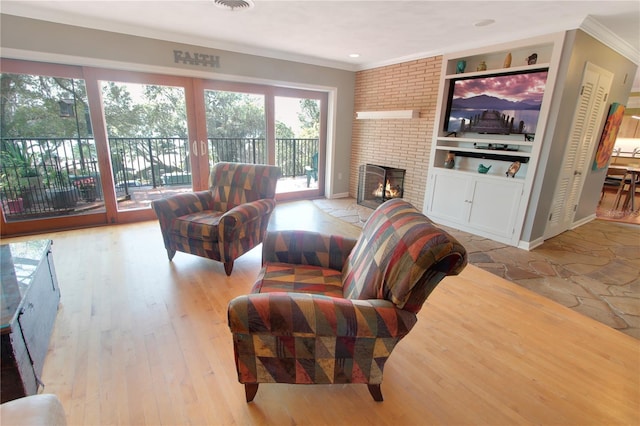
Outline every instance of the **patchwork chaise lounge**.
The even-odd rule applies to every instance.
[[[274,166],[238,163],[218,162],[212,168],[209,179],[209,190],[179,194],[153,201],[152,206],[159,220],[165,246],[170,261],[177,251],[188,253],[222,262],[228,277],[232,272],[234,260],[262,242],[266,232],[268,223],[275,206],[275,193],[277,181],[280,175],[280,168]]]
[[[252,401],[261,383],[320,384],[365,383],[375,401],[382,401],[381,385],[384,366],[394,347],[415,325],[418,312],[429,295],[445,276],[459,274],[467,264],[466,251],[454,238],[434,225],[410,204],[400,199],[392,199],[377,208],[365,225],[358,240],[304,231],[280,231],[268,233],[263,244],[263,267],[250,294],[237,297],[228,304],[228,319],[233,338],[235,360],[239,382],[244,384],[247,403]]]

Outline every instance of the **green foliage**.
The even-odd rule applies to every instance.
[[[276,124],[276,138],[282,138],[287,139],[287,138],[291,139],[295,138],[295,135],[293,130],[288,126],[284,123],[277,121]]]
[[[304,138],[319,138],[320,130],[320,103],[318,100],[310,99],[300,99],[301,112],[298,114],[298,118],[302,126],[299,137]]]
[[[221,91],[205,91],[205,102],[208,136],[216,138],[264,138],[266,134],[264,106],[264,97],[260,95]]]
[[[41,76],[2,73],[0,77],[0,93],[2,101],[0,108],[1,119],[0,124],[0,135],[4,138],[12,137],[33,138],[78,137],[78,127],[82,135],[86,136],[88,131],[87,123],[84,119],[86,100],[86,92],[83,81]],[[75,108],[74,117],[61,117],[59,102],[67,99]]]

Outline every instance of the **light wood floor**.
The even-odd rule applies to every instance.
[[[386,366],[382,390],[386,401],[374,403],[364,385],[315,386],[262,384],[253,403],[245,403],[243,386],[236,381],[231,336],[227,326],[226,309],[229,299],[248,291],[261,265],[259,248],[238,259],[231,277],[226,277],[221,264],[178,252],[172,263],[167,260],[157,222],[145,223],[57,233],[18,239],[51,238],[62,299],[42,379],[46,384],[45,392],[59,395],[71,425],[184,425],[295,425],[374,425],[506,425],[525,424],[604,425],[640,423],[640,342],[593,320],[471,265],[460,276],[445,279],[430,297],[411,333],[398,345]],[[280,205],[271,225],[280,228],[338,229],[343,234],[357,235],[359,229],[331,218],[308,202]]]

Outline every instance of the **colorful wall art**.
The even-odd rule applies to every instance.
[[[625,106],[618,103],[612,103],[597,150],[592,169],[597,170],[607,167],[612,154],[615,143],[625,110]]]

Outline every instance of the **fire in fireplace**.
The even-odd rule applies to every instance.
[[[366,164],[359,167],[357,203],[374,209],[385,201],[394,198],[402,198],[404,182],[405,170],[389,167],[370,164]]]

